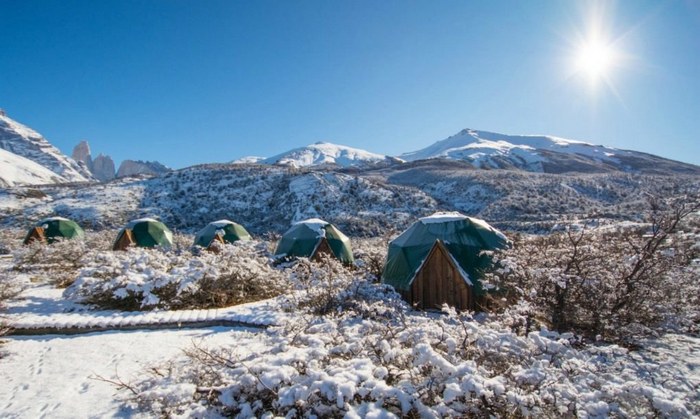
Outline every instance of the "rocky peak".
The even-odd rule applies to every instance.
[[[121,177],[143,175],[159,175],[170,171],[172,170],[157,161],[146,161],[124,160],[120,165],[116,175],[117,177]]]
[[[92,172],[95,177],[102,182],[106,182],[111,180],[115,178],[115,165],[111,157],[103,154],[99,154],[92,162]]]
[[[90,171],[92,171],[92,165],[93,163],[91,157],[91,152],[90,147],[87,141],[84,140],[74,147],[71,157],[77,162],[81,162],[85,164]]]

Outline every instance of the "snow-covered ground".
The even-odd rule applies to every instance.
[[[35,162],[0,148],[0,167],[2,167],[0,174],[0,187],[10,187],[18,185],[49,184],[61,182],[65,180],[55,173]]]
[[[11,303],[4,318],[16,329],[30,334],[34,330],[53,329],[57,330],[74,329],[74,332],[83,329],[133,328],[154,326],[161,327],[172,325],[187,325],[207,322],[238,323],[254,326],[265,326],[278,323],[283,316],[278,312],[278,304],[273,300],[268,300],[219,309],[181,310],[162,310],[125,312],[113,310],[97,311],[89,311],[83,306],[64,299],[63,290],[47,285],[30,288],[23,293],[21,298]]]
[[[99,376],[113,380],[118,378],[128,381],[138,378],[148,366],[160,363],[178,355],[195,340],[208,345],[226,345],[237,340],[236,335],[245,329],[221,327],[212,327],[203,329],[114,331],[77,335],[53,335],[8,337],[2,349],[6,356],[0,360],[0,408],[1,416],[7,418],[76,418],[139,417],[138,413],[122,405],[121,398],[128,396],[127,392],[120,392],[111,384],[95,379]]]
[[[121,379],[127,382],[138,379],[149,366],[158,364],[180,355],[182,350],[196,343],[211,346],[224,346],[238,341],[238,334],[265,333],[263,328],[223,327],[209,327],[178,329],[174,322],[203,322],[215,320],[236,321],[264,325],[278,321],[278,312],[271,300],[216,310],[149,311],[145,312],[87,311],[85,306],[65,300],[60,289],[47,285],[29,286],[18,298],[11,301],[2,320],[17,328],[63,330],[96,327],[106,328],[135,327],[142,326],[142,330],[112,330],[82,334],[50,334],[3,337],[5,342],[0,348],[0,383],[0,418],[90,418],[139,416],[138,412],[124,406],[121,400],[129,395],[128,391],[118,392],[115,386],[96,378],[101,377],[111,380]],[[149,326],[161,327],[170,324],[172,329],[149,329]]]
[[[134,395],[127,389],[121,389],[98,378],[133,384],[141,392],[150,368],[173,361],[176,371],[192,362],[182,352],[194,345],[204,348],[234,348],[236,354],[264,372],[261,379],[290,381],[291,389],[309,384],[323,393],[337,387],[337,396],[350,403],[346,393],[363,394],[363,388],[371,384],[373,394],[399,394],[399,386],[385,387],[381,366],[372,364],[368,358],[362,357],[335,365],[332,376],[320,371],[316,385],[312,373],[303,381],[286,362],[305,362],[311,367],[320,355],[329,351],[327,356],[346,346],[351,355],[367,338],[364,322],[352,321],[339,330],[324,321],[302,333],[302,346],[288,345],[285,328],[205,327],[201,328],[153,330],[118,330],[72,335],[7,336],[1,349],[4,355],[0,360],[0,411],[3,417],[22,418],[147,417],[147,413],[137,411],[134,402],[126,402]],[[609,397],[619,391],[647,393],[658,414],[673,417],[687,417],[696,414],[700,397],[700,338],[681,335],[668,335],[660,339],[647,341],[643,350],[629,353],[614,346],[579,352],[570,348],[555,334],[533,333],[526,339],[474,323],[467,326],[475,345],[487,348],[494,344],[509,353],[525,350],[553,354],[551,362],[557,357],[570,358],[568,365],[581,371],[564,374],[578,392],[580,415],[598,418],[615,411]],[[441,397],[447,402],[461,398],[467,382],[482,383],[488,398],[511,390],[503,387],[503,378],[482,376],[486,371],[472,361],[462,364],[425,344],[400,348],[379,339],[377,350],[389,351],[384,355],[390,366],[392,357],[417,356],[415,361],[435,369],[436,377],[460,384],[448,384]],[[27,288],[19,298],[10,302],[8,318],[38,324],[52,317],[118,318],[121,313],[92,312],[79,305],[64,300],[60,291],[41,285]],[[186,402],[181,410],[185,417],[201,417],[203,406],[193,400],[189,408],[187,399],[192,397],[193,384],[171,380],[175,375],[144,390],[166,397],[179,397]],[[579,374],[583,377],[604,366],[605,377],[595,378],[607,383],[602,392],[584,393],[585,380],[574,378]],[[536,360],[530,367],[516,374],[526,381],[536,376],[540,379],[553,372],[547,360]],[[392,417],[387,411],[382,414],[381,403],[364,403],[360,406],[347,405],[352,418],[372,413]],[[430,340],[431,330],[420,325],[422,332],[404,331],[408,339]],[[256,304],[272,315],[274,310],[267,301],[246,305],[242,309],[254,311]],[[338,339],[338,333],[345,334],[348,341],[337,347],[327,345]],[[432,321],[420,315],[412,320],[408,322],[429,325]],[[152,312],[142,318],[167,319],[161,312]],[[443,328],[451,320],[437,320]],[[544,397],[544,388],[540,388],[536,397]],[[411,395],[407,394],[404,403],[411,403]],[[240,379],[251,379],[244,373]]]
[[[517,314],[478,316],[414,312],[398,301],[398,296],[385,286],[360,281],[357,271],[341,271],[329,266],[308,277],[312,279],[286,302],[268,300],[216,310],[157,310],[140,312],[96,311],[66,298],[71,294],[43,282],[31,282],[38,270],[18,274],[18,281],[27,288],[7,305],[3,320],[31,332],[90,330],[95,327],[114,330],[76,334],[6,335],[0,348],[0,417],[23,418],[142,417],[170,413],[185,417],[215,417],[219,414],[249,417],[270,413],[283,416],[296,408],[299,415],[363,417],[391,417],[414,414],[424,417],[454,417],[491,411],[495,416],[507,412],[535,416],[562,414],[582,417],[633,416],[695,417],[700,413],[700,337],[673,334],[642,342],[642,349],[633,352],[615,345],[582,345],[571,335],[539,330],[522,333],[513,332]],[[158,277],[160,261],[182,258],[217,267],[214,254],[196,257],[145,250],[103,255],[134,272],[140,259],[150,276]],[[178,328],[178,323],[204,322],[223,319],[271,327],[210,326]],[[330,315],[313,314],[313,306],[329,296],[329,289],[339,293]],[[210,364],[183,352],[195,346],[226,361]],[[128,383],[140,396],[141,407],[152,410],[138,410],[133,393],[97,378]],[[305,269],[280,270],[290,280]],[[211,399],[195,397],[201,389],[211,389]],[[78,276],[85,279],[96,271],[83,267]],[[8,270],[13,259],[0,258]],[[153,253],[149,263],[141,257]],[[125,326],[138,328],[133,330],[118,329]],[[252,401],[266,397],[259,405]]]

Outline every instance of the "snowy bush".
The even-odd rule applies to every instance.
[[[74,280],[78,270],[99,252],[110,248],[111,243],[106,237],[111,237],[111,234],[103,232],[88,232],[83,239],[65,240],[60,239],[49,245],[38,242],[33,242],[25,246],[19,246],[12,252],[13,258],[13,270],[30,276],[33,282],[47,282],[62,287],[68,286]]]
[[[387,254],[389,242],[389,234],[382,237],[360,239],[353,240],[353,245],[355,260],[355,265],[362,271],[378,282],[381,278]]]
[[[106,252],[97,254],[79,273],[75,282],[63,294],[73,301],[95,305],[99,307],[126,310],[204,308],[221,307],[273,297],[283,292],[286,286],[285,278],[278,270],[271,267],[264,243],[256,244],[252,242],[221,246],[219,253],[200,251],[195,254],[173,250],[132,248],[125,252]]]
[[[595,340],[600,339],[631,343],[637,338],[654,333],[669,322],[692,327],[700,302],[700,285],[697,281],[700,248],[696,234],[683,222],[696,211],[700,205],[696,200],[663,207],[655,203],[648,224],[629,225],[616,228],[574,229],[541,237],[514,237],[516,243],[512,249],[496,255],[497,268],[486,277],[507,291],[512,299],[522,299],[528,302],[527,324],[540,319],[559,332],[572,331]]]
[[[5,255],[12,254],[10,253],[20,245],[25,233],[27,232],[21,230],[15,229],[0,229],[0,256]]]
[[[691,385],[682,376],[656,383],[652,374],[642,374],[626,350],[617,346],[593,346],[578,350],[572,345],[573,335],[542,330],[519,336],[507,329],[507,313],[497,318],[477,321],[468,314],[458,314],[447,308],[444,316],[422,315],[409,311],[405,304],[384,304],[386,288],[366,283],[356,285],[363,292],[355,293],[357,307],[323,316],[306,316],[290,319],[288,324],[269,329],[265,334],[243,333],[235,345],[216,349],[195,345],[186,352],[186,357],[152,369],[148,377],[128,386],[135,394],[133,401],[149,413],[160,416],[305,417],[514,417],[518,416],[547,417],[663,416],[690,417],[698,408]],[[384,313],[367,317],[363,312]]]

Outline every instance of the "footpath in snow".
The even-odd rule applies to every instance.
[[[118,391],[115,386],[97,378],[130,382],[141,378],[147,369],[182,355],[182,350],[191,347],[193,343],[215,347],[228,346],[243,339],[256,340],[255,334],[266,333],[261,327],[277,323],[282,316],[274,299],[217,310],[189,310],[144,312],[88,311],[82,306],[63,299],[61,290],[51,286],[42,285],[26,289],[17,299],[9,302],[9,309],[2,318],[15,328],[16,335],[2,337],[4,342],[0,350],[0,418],[62,418],[147,417],[125,406],[123,399],[131,396],[127,390]],[[256,327],[214,327],[208,324],[216,323],[247,324]],[[174,330],[165,327],[182,328]]]
[[[29,288],[17,299],[10,302],[8,310],[4,318],[13,328],[12,334],[44,334],[51,333],[70,334],[109,330],[124,330],[144,328],[169,328],[217,326],[240,326],[263,327],[279,323],[283,315],[276,300],[269,300],[218,309],[188,310],[160,310],[137,312],[125,312],[113,310],[105,311],[88,311],[85,307],[63,299],[61,290],[51,286],[44,285]]]

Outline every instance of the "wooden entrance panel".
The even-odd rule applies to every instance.
[[[27,245],[35,241],[37,241],[41,243],[46,243],[46,238],[44,233],[44,229],[41,227],[34,227],[31,231],[27,236],[23,244]]]
[[[135,244],[135,240],[133,238],[133,232],[129,229],[125,229],[122,233],[118,238],[113,247],[113,250],[125,250],[129,247]]]
[[[445,303],[459,310],[473,310],[473,293],[463,277],[460,270],[441,241],[437,241],[429,253],[420,269],[416,274],[407,296],[410,303],[422,309],[439,309]]]
[[[311,260],[318,262],[321,260],[323,256],[328,256],[335,257],[329,244],[327,239],[324,236],[320,241],[315,250],[313,255],[311,256]]]

